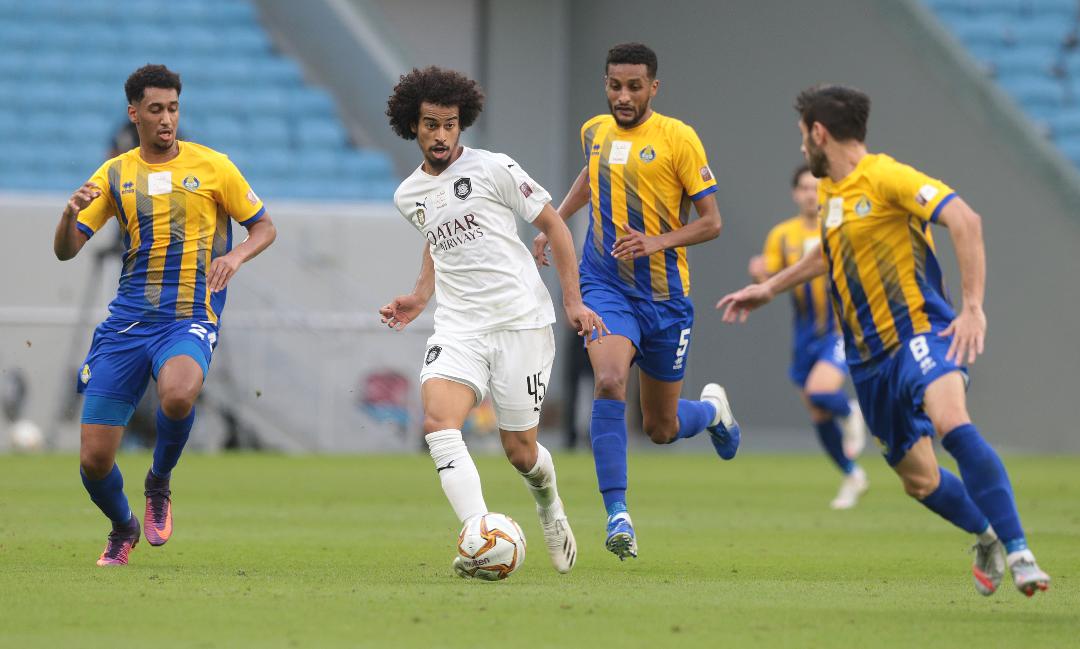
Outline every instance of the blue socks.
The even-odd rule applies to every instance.
[[[679,429],[676,439],[680,439],[692,437],[704,431],[716,416],[716,410],[712,403],[701,401],[693,401],[680,399],[678,403],[677,415],[679,423]]]
[[[133,516],[123,490],[123,478],[118,466],[115,463],[110,472],[102,480],[90,480],[80,467],[80,473],[83,484],[89,494],[92,501],[113,523],[116,528],[126,525]]]
[[[990,522],[1010,553],[1028,548],[1016,508],[1014,496],[1007,473],[998,455],[981,436],[975,426],[969,423],[960,426],[947,433],[942,439],[943,446],[956,460],[965,486],[970,497]]]
[[[595,399],[593,403],[592,417],[590,425],[590,435],[598,484],[609,516],[622,511],[626,511],[627,467],[627,432],[625,418],[626,405],[624,401],[605,399]]]
[[[851,413],[851,408],[846,394],[843,390],[827,393],[811,393],[807,394],[808,400],[816,407],[832,414],[837,417],[848,417]]]
[[[172,470],[176,465],[189,436],[195,417],[194,407],[186,418],[179,420],[174,420],[167,417],[159,406],[157,411],[156,422],[156,442],[153,455],[153,463],[151,469],[154,475],[160,478],[168,478]]]
[[[989,523],[987,518],[971,499],[963,482],[955,475],[940,466],[940,482],[938,488],[928,496],[920,501],[926,507],[962,529],[973,534],[978,534],[985,531]]]
[[[842,432],[834,417],[825,421],[814,424],[817,431],[819,440],[827,454],[845,475],[850,474],[856,466],[855,462],[845,455],[842,442]]]

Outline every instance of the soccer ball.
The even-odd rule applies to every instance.
[[[471,517],[465,524],[459,536],[457,549],[460,559],[460,567],[467,576],[489,581],[495,581],[505,579],[522,565],[525,559],[526,543],[524,535],[519,525],[507,515],[489,512],[483,515]]]
[[[18,452],[30,453],[41,451],[44,447],[44,435],[41,429],[32,421],[28,419],[21,419],[12,424],[11,431],[11,441],[13,449]]]

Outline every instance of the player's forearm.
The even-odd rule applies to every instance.
[[[828,266],[822,255],[819,247],[808,253],[795,264],[769,277],[764,283],[774,295],[787,291],[794,287],[805,283],[827,272]]]
[[[662,249],[687,246],[705,242],[717,238],[722,230],[722,220],[713,193],[694,201],[695,209],[698,215],[697,219],[682,227],[657,236]]]
[[[588,180],[588,168],[584,167],[572,185],[570,190],[564,198],[557,211],[559,215],[564,221],[569,219],[572,215],[585,206],[588,202],[590,198],[590,192]]]
[[[435,288],[435,272],[433,259],[430,253],[430,248],[425,241],[422,260],[421,269],[413,289],[413,294],[419,298],[426,304],[434,294]]]
[[[963,298],[962,309],[981,309],[984,302],[986,269],[985,264],[985,248],[982,231],[981,217],[971,209],[963,206],[967,209],[959,210],[955,218],[949,219],[947,225],[955,250],[960,273]]]
[[[549,240],[553,258],[560,284],[564,306],[573,306],[581,303],[580,282],[576,254],[571,233],[563,221],[557,221],[547,234]]]
[[[276,227],[268,215],[264,215],[261,219],[249,228],[247,238],[233,250],[240,258],[242,262],[246,262],[258,255],[276,240]]]
[[[54,253],[59,260],[64,261],[75,257],[87,240],[86,235],[77,228],[77,213],[67,206],[64,211],[54,233]]]

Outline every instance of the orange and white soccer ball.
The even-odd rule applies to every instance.
[[[460,565],[465,575],[479,579],[493,581],[505,579],[522,565],[525,559],[526,545],[524,533],[518,524],[508,516],[490,512],[483,515],[473,517],[466,522],[459,536],[457,550],[461,558]]]

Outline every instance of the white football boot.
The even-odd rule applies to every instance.
[[[971,550],[975,553],[975,560],[972,567],[972,571],[975,588],[982,596],[989,596],[996,592],[1005,572],[1005,555],[1004,546],[1000,540],[996,538],[989,544],[976,543]]]
[[[853,399],[849,401],[851,412],[847,417],[837,418],[840,426],[842,435],[842,445],[845,456],[852,460],[859,457],[865,447],[868,430],[866,423],[857,400]]]
[[[576,541],[564,510],[561,499],[557,499],[550,508],[537,507],[537,511],[543,531],[546,546],[553,565],[557,572],[564,574],[569,573],[575,564],[577,550]]]
[[[844,510],[852,508],[856,505],[860,496],[868,490],[869,482],[865,472],[861,467],[856,466],[852,472],[844,477],[836,497],[830,503],[830,508],[836,510]]]
[[[1019,591],[1030,597],[1034,595],[1036,591],[1044,591],[1048,590],[1051,579],[1049,575],[1040,569],[1036,563],[1033,553],[1029,550],[1018,551],[1007,556],[1007,562],[1013,577],[1014,583]]]

